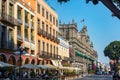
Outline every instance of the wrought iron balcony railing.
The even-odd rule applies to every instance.
[[[4,50],[5,49],[10,50],[14,50],[14,48],[15,44],[13,42],[9,41],[0,41],[0,48]]]
[[[17,25],[17,19],[16,19],[12,16],[6,13],[0,13],[1,14],[0,18],[0,22],[1,20],[2,22],[7,24],[14,25],[14,26]]]
[[[42,29],[38,28],[37,31],[39,35],[42,35]]]

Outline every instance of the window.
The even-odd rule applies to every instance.
[[[55,30],[53,28],[53,36],[55,36]]]
[[[56,18],[56,27],[58,27],[58,20]]]
[[[48,34],[48,25],[46,23],[46,31]]]
[[[17,28],[17,33],[20,37],[21,35],[21,27],[19,25]]]
[[[58,36],[58,32],[56,30],[56,38]]]
[[[47,52],[49,52],[49,44],[47,44]]]
[[[40,40],[38,40],[38,54],[40,54]]]
[[[28,13],[29,12],[25,11],[25,23],[28,23]]]
[[[56,52],[58,55],[58,47],[56,47]]]
[[[48,11],[46,11],[46,19],[48,19]]]
[[[55,17],[53,17],[53,23],[55,26]]]
[[[54,47],[54,58],[55,56],[55,45]]]
[[[11,29],[9,29],[8,34],[8,41],[11,42],[13,41],[13,30]]]
[[[34,30],[31,29],[31,41],[34,42]]]
[[[37,22],[38,25],[38,29],[40,29],[40,19],[38,19]]]
[[[42,15],[44,18],[44,11],[45,11],[43,7],[42,9]]]
[[[28,30],[29,29],[25,28],[25,39],[28,39]]]
[[[31,27],[35,28],[34,27],[34,17],[35,16],[31,15],[31,21],[30,19]]]
[[[13,41],[13,31],[14,30],[10,29],[8,31],[8,47],[9,49],[13,49],[14,46]]]
[[[17,15],[18,19],[22,20],[21,19],[22,17],[21,14],[21,10],[22,10],[18,5],[18,11]]]
[[[13,8],[13,4],[10,3],[9,6],[9,13],[10,17],[13,17],[13,12],[14,14]]]
[[[37,11],[40,15],[40,4],[37,4]]]
[[[44,22],[42,22],[42,29],[44,32]]]
[[[45,42],[43,42],[43,53],[45,50]]]
[[[50,22],[52,22],[52,15],[50,13]]]
[[[52,45],[50,45],[50,52],[52,56]]]
[[[33,50],[31,50],[31,54],[34,55],[35,53],[35,51]]]
[[[52,36],[52,28],[50,26],[50,33]]]

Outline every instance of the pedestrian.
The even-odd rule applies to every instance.
[[[24,78],[28,78],[28,74],[25,70],[25,72],[23,76]]]

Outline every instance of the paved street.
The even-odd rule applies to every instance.
[[[112,80],[112,77],[109,75],[95,75],[91,76],[88,76],[78,79],[75,80]]]

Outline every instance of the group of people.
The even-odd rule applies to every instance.
[[[1,71],[0,73],[0,80],[15,80],[15,78],[14,73],[6,71],[7,72],[2,73]]]
[[[35,72],[34,71],[33,69],[29,74],[26,70],[25,73],[24,71],[23,78],[30,78],[28,77],[33,78],[37,78],[41,79],[50,80],[50,78],[58,75],[58,71],[51,71],[47,70],[44,72],[37,72],[39,71]]]
[[[113,80],[120,80],[120,72],[119,71],[115,71],[117,72],[114,72],[113,76]]]
[[[24,78],[39,78],[40,80],[45,79],[45,80],[49,80],[54,77],[58,75],[58,71],[49,71],[49,70],[38,72],[40,71],[29,70],[31,71],[26,70],[25,71],[21,73],[21,75],[17,72],[15,73],[7,71],[3,73],[4,72],[0,72],[0,80],[17,80],[19,77]]]

